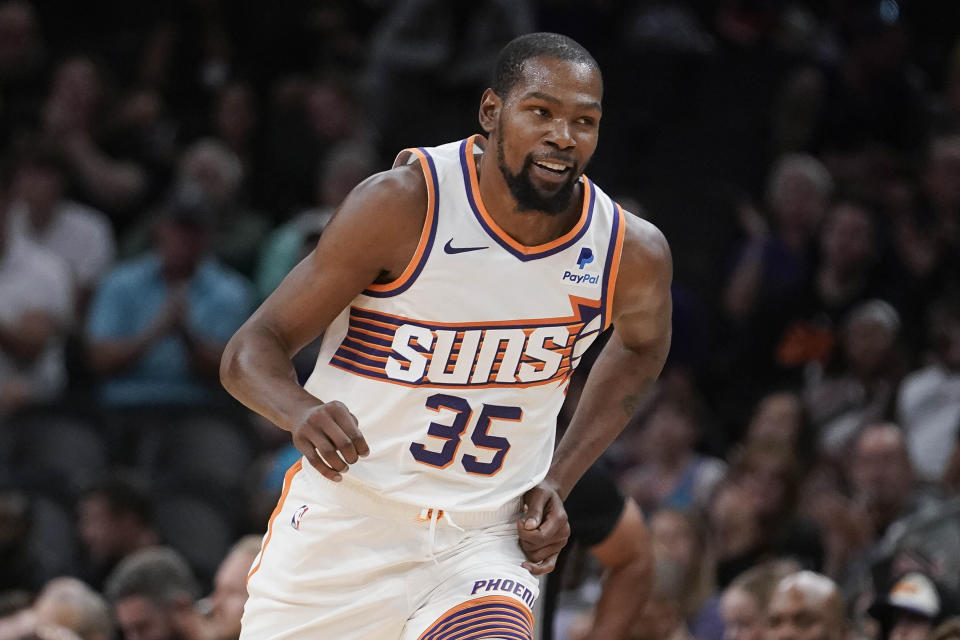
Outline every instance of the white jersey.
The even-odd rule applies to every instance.
[[[552,458],[557,417],[571,375],[585,350],[611,322],[611,309],[625,226],[624,211],[584,176],[582,214],[574,227],[560,238],[539,246],[523,246],[504,232],[484,208],[478,189],[475,137],[433,148],[409,150],[411,161],[419,160],[427,181],[428,207],[425,225],[414,257],[400,278],[386,285],[371,285],[333,321],[325,334],[316,367],[304,388],[323,401],[340,400],[356,415],[371,454],[350,467],[347,478],[397,501],[456,511],[492,510],[524,493],[545,477]]]

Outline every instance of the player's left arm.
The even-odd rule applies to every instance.
[[[624,243],[614,292],[613,309],[614,332],[593,367],[573,419],[555,451],[551,467],[545,479],[524,495],[526,513],[518,522],[520,543],[528,559],[523,566],[536,575],[547,573],[555,567],[557,556],[569,537],[570,530],[562,504],[578,480],[620,432],[646,396],[661,371],[669,350],[671,334],[671,301],[672,259],[668,244],[660,231],[650,223],[628,214]]]
[[[672,258],[668,244],[662,233],[649,222],[628,214],[624,243],[613,299],[613,333],[592,368],[576,411],[566,432],[558,445],[546,482],[553,484],[564,500],[582,475],[618,435],[646,397],[661,371],[669,350],[671,338],[671,304]]]

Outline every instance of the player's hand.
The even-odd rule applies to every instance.
[[[528,491],[524,496],[524,512],[518,521],[518,529],[520,545],[528,560],[521,565],[533,574],[539,576],[550,572],[555,568],[558,555],[568,540],[570,533],[570,528],[561,497],[554,486],[547,481],[543,481]]]
[[[342,478],[342,474],[348,470],[348,465],[356,463],[360,457],[369,455],[369,448],[358,427],[358,420],[340,401],[333,401],[309,408],[294,426],[292,433],[292,443],[323,476],[338,483]]]

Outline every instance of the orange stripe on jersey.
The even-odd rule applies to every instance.
[[[373,360],[386,363],[388,359],[387,357],[381,357],[372,355],[343,345],[341,344],[340,349],[346,350],[361,356],[367,359]]]
[[[368,290],[380,293],[390,292],[403,286],[415,272],[430,244],[431,230],[436,223],[434,212],[434,206],[436,195],[432,175],[426,155],[418,149],[411,149],[417,156],[423,172],[427,190],[427,209],[425,221],[415,253],[403,272],[396,280],[385,284],[371,284],[367,286]]]
[[[626,222],[626,217],[621,207],[615,203],[615,211],[619,219],[617,235],[613,252],[610,270],[608,276],[608,281],[606,297],[606,307],[604,316],[605,320],[604,330],[612,324],[612,313],[615,289],[619,268],[625,234]]]
[[[296,461],[286,472],[283,485],[282,492],[277,505],[270,518],[268,529],[255,565],[248,574],[247,581],[257,572],[261,565],[264,554],[271,539],[274,525],[282,509],[290,489],[293,478],[302,468],[302,458]]]
[[[349,339],[363,345],[387,354],[391,354],[392,348],[369,342],[356,337],[350,336]],[[352,327],[351,326],[351,330],[362,331],[362,330]]]
[[[590,192],[593,187],[584,174],[582,182],[584,187],[582,211],[579,219],[572,229],[562,236],[550,242],[544,244],[533,246],[524,245],[513,238],[503,230],[487,211],[480,195],[476,162],[473,152],[474,144],[478,136],[475,135],[468,140],[466,150],[466,155],[471,187],[477,207],[486,224],[505,242],[517,251],[524,254],[539,253],[561,245],[571,240],[582,230],[588,219]]]

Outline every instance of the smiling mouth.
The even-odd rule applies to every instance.
[[[532,163],[540,168],[556,175],[562,175],[572,168],[571,167],[562,163],[545,160],[539,160]]]

